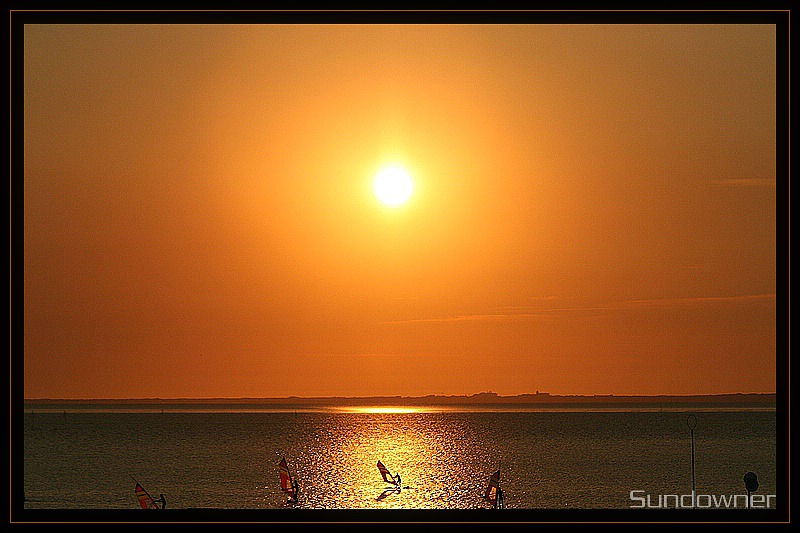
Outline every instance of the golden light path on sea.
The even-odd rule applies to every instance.
[[[468,429],[462,424],[454,422],[447,412],[421,413],[417,407],[395,406],[347,407],[348,412],[338,411],[331,416],[311,424],[298,424],[286,443],[287,459],[301,486],[300,507],[323,509],[392,508],[480,508],[485,506],[481,496],[494,459],[486,450],[479,450],[469,446]],[[379,460],[394,474],[401,474],[401,490],[383,480],[377,466]],[[276,494],[266,498],[274,502],[283,497]],[[295,450],[297,442],[310,443]]]
[[[366,407],[344,407],[339,409],[344,412],[380,414],[402,414],[422,412],[427,412],[429,409],[418,407],[408,407],[386,406],[370,406]]]

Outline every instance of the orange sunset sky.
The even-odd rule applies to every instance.
[[[30,24],[24,31],[24,398],[139,398],[411,395],[550,392],[554,394],[692,394],[776,391],[776,26],[762,24],[310,24]],[[406,169],[414,187],[407,203],[389,207],[375,196],[372,180],[387,163]]]

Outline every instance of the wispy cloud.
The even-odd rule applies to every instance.
[[[712,180],[710,184],[731,187],[776,187],[776,180],[773,178],[731,178],[729,179]]]
[[[776,296],[773,292],[764,294],[727,296],[703,297],[671,298],[669,299],[652,299],[630,300],[626,303],[637,306],[649,305],[650,306],[663,306],[686,305],[708,303],[731,303],[775,300]]]
[[[456,322],[477,321],[489,321],[512,320],[521,318],[542,317],[548,316],[548,313],[495,313],[493,314],[483,314],[461,315],[441,317],[435,317],[389,321],[383,323],[386,324],[430,323]]]
[[[551,318],[558,315],[605,311],[614,311],[646,308],[663,308],[709,304],[732,304],[775,300],[776,296],[773,292],[764,294],[675,298],[653,299],[640,299],[612,302],[605,305],[554,307],[532,311],[520,306],[500,306],[491,309],[499,312],[470,314],[397,320],[382,322],[386,324],[443,323],[478,321],[505,321],[536,318]]]

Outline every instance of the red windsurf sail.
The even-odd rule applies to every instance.
[[[290,497],[294,497],[294,489],[291,475],[289,471],[287,463],[284,457],[279,463],[281,490],[287,493]]]
[[[139,501],[142,508],[145,509],[158,509],[158,506],[152,498],[137,481],[135,488],[135,494]]]

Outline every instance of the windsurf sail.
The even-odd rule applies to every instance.
[[[494,505],[497,502],[498,492],[500,488],[500,469],[499,469],[490,476],[489,483],[483,496],[484,500],[488,501]]]
[[[157,509],[159,508],[153,499],[141,485],[136,481],[135,494],[139,501],[142,508],[145,509]]]
[[[377,466],[382,476],[383,480],[389,483],[396,484],[397,481],[394,476],[392,476],[390,472],[381,461],[377,461]]]
[[[292,481],[292,478],[285,458],[282,458],[279,464],[281,490],[287,493],[291,498],[295,498],[295,487]]]

